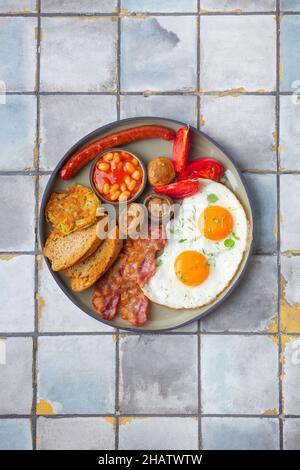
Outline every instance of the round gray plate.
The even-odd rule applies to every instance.
[[[230,285],[221,293],[213,303],[200,308],[189,310],[174,310],[154,304],[151,305],[151,318],[146,326],[139,328],[132,327],[118,316],[114,321],[109,322],[101,319],[93,309],[91,302],[92,288],[80,293],[71,292],[68,279],[61,273],[52,271],[49,261],[46,259],[47,266],[58,285],[74,304],[87,314],[109,325],[123,329],[142,332],[157,332],[181,327],[206,315],[216,309],[230,294],[237,285],[247,266],[253,245],[253,215],[251,203],[243,177],[233,161],[229,158],[221,148],[206,135],[192,127],[192,134],[190,159],[201,157],[211,157],[217,159],[231,175],[232,189],[242,204],[246,212],[250,226],[250,243],[238,270]],[[89,171],[91,163],[84,168],[72,179],[68,181],[62,181],[59,177],[59,170],[72,154],[84,145],[110,133],[141,125],[154,124],[169,127],[176,130],[186,124],[177,121],[160,118],[144,117],[123,120],[112,123],[96,130],[79,141],[67,152],[56,167],[49,180],[42,199],[39,224],[42,249],[51,228],[44,218],[45,207],[52,192],[63,189],[74,183],[79,183],[89,187]],[[123,147],[142,158],[146,164],[152,159],[158,156],[172,156],[172,142],[167,142],[160,139],[152,139],[139,141]]]

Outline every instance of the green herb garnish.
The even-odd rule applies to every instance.
[[[163,261],[162,259],[158,258],[156,262],[156,266],[158,267],[162,265]]]
[[[239,238],[233,231],[232,234],[232,235],[235,240],[240,240],[240,236]]]
[[[182,243],[186,241],[188,239],[184,238],[186,239],[181,239],[180,238],[179,243]]]
[[[211,193],[207,195],[207,199],[208,203],[216,203],[214,202],[218,201],[218,197],[213,193]]]
[[[224,246],[229,249],[233,248],[235,244],[235,241],[234,240],[229,238],[228,240],[227,238],[224,242]]]

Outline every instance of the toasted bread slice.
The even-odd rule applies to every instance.
[[[72,266],[84,257],[92,254],[99,246],[103,242],[97,237],[96,230],[97,223],[95,223],[91,226],[77,231],[65,236],[60,235],[58,232],[52,232],[46,242],[44,249],[44,255],[50,259],[53,271],[58,271],[66,269]]]
[[[122,248],[123,241],[118,238],[118,232],[116,237],[114,234],[108,235],[107,239],[102,243],[92,255],[85,259],[80,261],[70,268],[64,271],[65,275],[71,279],[71,287],[73,291],[80,292],[87,289],[91,286],[107,271],[117,258]]]

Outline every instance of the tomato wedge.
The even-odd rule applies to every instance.
[[[215,181],[219,181],[223,174],[223,168],[221,164],[217,161],[213,159],[207,158],[199,158],[194,160],[186,166],[186,168],[181,171],[178,176],[179,181],[188,179],[199,178],[210,179]]]
[[[183,199],[192,195],[196,194],[199,190],[200,185],[198,180],[183,180],[170,184],[153,188],[153,191],[158,194],[162,194],[170,197],[176,200]]]
[[[186,167],[190,145],[190,137],[191,133],[189,127],[183,127],[178,130],[173,144],[173,162],[175,170],[178,173]]]

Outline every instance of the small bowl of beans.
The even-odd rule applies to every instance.
[[[116,204],[127,202],[132,202],[138,198],[142,193],[145,187],[147,178],[145,167],[141,159],[126,150],[115,148],[116,149],[107,150],[98,155],[90,170],[90,182],[93,189],[98,196],[105,202]]]

